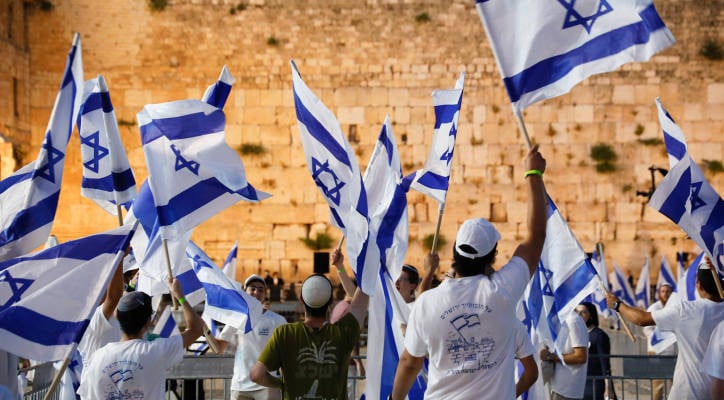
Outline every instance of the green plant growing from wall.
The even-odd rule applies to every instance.
[[[331,249],[333,244],[333,238],[324,232],[317,232],[314,238],[309,237],[307,238],[298,238],[311,250],[316,251],[328,249]]]
[[[279,41],[276,37],[272,36],[270,36],[267,40],[267,45],[272,46],[277,46],[279,45]]]
[[[168,0],[148,0],[148,5],[151,10],[157,11],[161,11],[165,9],[168,4]]]
[[[706,170],[713,174],[717,174],[719,173],[724,172],[724,166],[721,161],[717,160],[708,160],[704,159],[703,162],[706,168]]]
[[[636,136],[640,136],[644,133],[645,127],[641,124],[637,124],[637,125],[635,129],[634,133]]]
[[[429,234],[422,239],[422,243],[423,247],[427,252],[431,252],[434,238],[434,234]],[[446,238],[441,234],[439,233],[435,251],[439,251],[443,247],[444,247],[447,242]]]
[[[262,144],[244,143],[239,148],[240,153],[244,155],[258,155],[266,153],[266,150]]]
[[[638,142],[646,146],[654,146],[662,144],[664,142],[659,138],[642,138],[638,139]]]
[[[614,163],[617,159],[617,155],[613,148],[609,145],[604,143],[600,143],[592,146],[590,153],[591,158],[596,162],[596,170],[600,173],[609,173],[615,171],[616,167]]]
[[[699,52],[702,56],[710,60],[716,61],[721,60],[724,56],[724,52],[721,45],[714,39],[707,39],[702,46]]]
[[[430,15],[426,12],[422,12],[418,14],[415,17],[416,22],[421,23],[426,23],[431,21],[431,19]]]

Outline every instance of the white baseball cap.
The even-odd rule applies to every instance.
[[[494,226],[487,220],[483,218],[469,219],[463,222],[458,231],[455,243],[455,249],[458,254],[466,258],[472,259],[482,257],[490,253],[494,248],[501,236]],[[470,246],[475,252],[462,250],[461,247],[463,245]]]
[[[139,269],[139,266],[134,256],[133,252],[129,252],[129,254],[124,257],[123,262],[123,271],[124,275],[125,273],[130,271]]]
[[[311,308],[320,308],[328,304],[332,296],[332,286],[329,280],[322,275],[317,274],[309,277],[302,283],[301,295],[303,303]]]

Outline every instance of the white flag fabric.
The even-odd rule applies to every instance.
[[[391,392],[399,357],[404,350],[404,336],[402,335],[401,324],[406,324],[410,309],[395,287],[394,282],[399,276],[407,252],[408,236],[408,219],[406,194],[409,189],[409,181],[403,181],[400,158],[390,121],[389,115],[385,120],[364,176],[364,183],[368,201],[370,220],[370,237],[374,237],[380,258],[376,260],[368,259],[369,265],[364,269],[376,271],[378,275],[374,293],[370,298],[369,311],[365,398],[369,400],[387,399]],[[418,376],[408,395],[409,399],[422,399],[426,385],[423,379]]]
[[[62,82],[48,123],[44,140],[36,160],[24,166],[10,176],[0,181],[0,261],[23,255],[44,244],[50,233],[57,208],[64,166],[66,148],[82,101],[83,75],[82,53],[80,37],[76,32],[73,40],[73,44],[69,52]]]
[[[199,100],[182,100],[166,103],[147,105],[137,115],[141,133],[143,148],[149,172],[149,182],[156,206],[159,219],[159,233],[163,238],[172,239],[180,237],[214,215],[241,200],[257,202],[271,195],[255,190],[247,181],[244,166],[237,153],[226,144],[224,134],[225,118],[222,110]]]
[[[636,286],[635,291],[635,295],[636,305],[644,310],[648,308],[650,304],[651,295],[650,284],[649,264],[649,260],[648,255],[645,260],[645,263],[640,273]]]
[[[367,199],[355,153],[345,138],[339,123],[332,112],[317,98],[303,80],[293,61],[291,63],[294,100],[299,129],[308,167],[313,179],[330,207],[331,223],[342,231],[346,239],[347,256],[361,290],[371,295],[377,278],[377,271],[364,271],[365,261],[368,251],[375,251],[374,246],[369,246],[369,232]]]
[[[656,296],[658,300],[658,288],[665,284],[670,286],[674,292],[677,288],[676,276],[673,271],[665,256],[662,256],[659,273],[658,275],[656,288],[657,288]]]
[[[670,169],[674,167],[676,163],[685,158],[688,153],[688,149],[686,139],[682,130],[675,122],[673,118],[663,106],[659,98],[655,98],[655,102],[657,107],[658,115],[664,137],[664,141],[667,151]]]
[[[115,114],[106,82],[103,76],[98,77],[85,82],[83,101],[78,122],[83,170],[82,169],[81,195],[87,198],[92,199],[104,209],[113,215],[117,215],[118,209],[116,205],[122,205],[132,200],[136,193],[136,182],[121,139]]]
[[[437,90],[432,93],[435,115],[435,123],[433,137],[429,154],[424,167],[416,172],[411,188],[416,190],[433,198],[441,204],[445,204],[451,169],[451,163],[454,151],[458,123],[462,101],[465,73],[462,72],[453,89],[447,90]]]
[[[215,107],[221,109],[223,109],[235,80],[226,66],[224,65],[217,81],[207,88],[202,98],[202,101]]]
[[[206,292],[206,302],[204,312],[206,317],[233,327],[246,333],[252,330],[253,326],[260,317],[263,311],[262,304],[255,298],[238,288],[208,256],[194,243],[190,242],[187,251],[187,256],[191,261],[193,269]]]
[[[616,262],[614,262],[614,268],[611,274],[611,292],[626,304],[635,308],[636,304],[635,295],[630,283]]]
[[[236,241],[232,247],[226,259],[222,268],[226,276],[230,278],[233,281],[239,283],[236,279],[237,254],[238,252],[238,241]]]
[[[53,361],[65,358],[79,342],[102,295],[105,291],[112,275],[128,246],[133,229],[133,225],[125,225],[107,232],[64,243],[31,255],[0,262],[0,349],[7,351],[22,357],[39,361]]]
[[[582,301],[600,285],[595,269],[550,197],[547,204],[548,218],[546,228],[546,238],[537,272],[528,285],[539,285],[540,289],[532,287],[529,291],[529,296],[540,296],[540,299],[529,298],[528,305],[530,315],[534,320],[538,314],[538,320],[535,324],[538,328],[538,335],[539,341],[555,349],[561,355],[565,341],[568,336],[568,327],[565,321],[567,317],[574,309]],[[540,322],[541,318],[546,320],[547,331],[541,329]]]
[[[672,45],[675,39],[658,14],[651,0],[567,0],[551,1],[529,0],[504,1],[500,0],[475,0],[477,9],[496,58],[505,86],[514,109],[519,112],[535,102],[565,94],[574,86],[591,75],[611,71],[628,62],[646,61],[656,53]]]

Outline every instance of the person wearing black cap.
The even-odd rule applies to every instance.
[[[234,371],[231,383],[232,400],[275,400],[281,398],[281,393],[278,389],[264,387],[253,382],[250,378],[250,372],[259,355],[276,328],[287,323],[286,319],[280,315],[264,308],[261,317],[253,323],[252,331],[247,333],[242,330],[238,330],[227,324],[217,338],[219,352],[223,353],[229,344],[236,346],[234,366]],[[244,281],[244,291],[261,302],[266,298],[266,282],[260,275],[252,274]]]
[[[606,296],[608,307],[618,312],[626,319],[640,326],[656,326],[659,330],[674,332],[678,346],[678,354],[671,388],[668,399],[710,399],[711,377],[702,371],[702,364],[710,337],[717,325],[724,317],[724,303],[719,295],[714,277],[711,270],[711,261],[706,257],[706,264],[702,263],[697,271],[696,280],[696,288],[700,298],[690,301],[685,300],[671,301],[664,308],[650,312],[624,304],[613,294],[607,291]]]
[[[185,348],[191,344],[202,334],[204,323],[185,300],[180,283],[175,279],[169,282],[171,292],[182,307],[187,329],[180,335],[148,341],[143,338],[150,327],[153,313],[150,296],[140,291],[131,292],[121,298],[116,313],[122,332],[121,341],[107,344],[92,355],[86,368],[84,368],[78,395],[83,399],[93,400],[115,398],[132,398],[163,399],[166,370],[182,360]]]
[[[455,279],[446,279],[437,287],[426,291],[419,295],[409,316],[405,337],[405,348],[398,364],[391,397],[396,400],[404,399],[422,367],[426,356],[429,356],[428,383],[424,398],[437,399],[449,398],[477,400],[485,398],[504,399],[515,399],[514,359],[515,333],[517,324],[515,308],[538,264],[546,235],[545,193],[542,176],[547,164],[535,145],[526,156],[524,177],[528,191],[528,217],[527,236],[516,248],[510,261],[497,271],[493,267],[496,258],[498,241],[502,238],[495,227],[484,218],[466,220],[459,228],[453,248]],[[425,261],[432,266],[438,262],[438,258],[429,254]]]
[[[260,385],[281,388],[285,399],[311,398],[316,399],[347,399],[347,374],[351,351],[359,340],[362,323],[367,311],[368,297],[359,288],[355,289],[349,312],[335,323],[328,323],[327,312],[332,299],[332,284],[324,275],[314,274],[303,281],[300,298],[305,308],[305,321],[283,325],[276,329],[253,368],[251,374],[251,379]],[[344,259],[338,248],[332,255],[332,264],[341,269]],[[280,369],[282,373],[282,379],[274,376],[268,372]]]

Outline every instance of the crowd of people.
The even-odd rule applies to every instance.
[[[546,235],[546,199],[543,178],[547,162],[534,146],[525,158],[528,205],[527,229],[511,258],[498,268],[497,247],[502,235],[484,218],[468,219],[459,227],[453,247],[452,274],[437,285],[432,283],[439,266],[439,255],[431,254],[425,258],[423,275],[412,265],[403,265],[395,285],[402,299],[411,307],[408,323],[400,326],[404,337],[404,349],[397,367],[390,399],[403,400],[427,363],[425,399],[514,399],[540,382],[551,399],[592,399],[617,398],[609,377],[611,340],[600,327],[597,309],[592,303],[582,302],[566,319],[565,344],[558,350],[547,347],[535,348],[524,325],[516,318],[516,306],[540,261]],[[247,334],[228,325],[216,336],[207,335],[218,352],[234,353],[232,398],[262,400],[287,399],[345,399],[356,396],[347,385],[349,372],[364,375],[364,364],[352,354],[359,354],[359,339],[367,317],[369,299],[348,274],[339,248],[330,255],[342,288],[336,297],[333,283],[324,274],[313,274],[301,283],[299,298],[305,316],[299,321],[288,322],[268,306]],[[78,393],[82,399],[164,398],[166,369],[181,361],[186,348],[208,328],[185,299],[179,280],[170,279],[167,287],[183,311],[184,329],[181,334],[162,339],[148,334],[155,319],[151,296],[135,290],[134,277],[138,268],[127,261],[117,269],[78,347],[83,361],[83,371]],[[661,398],[664,386],[670,387],[669,399],[724,398],[722,347],[724,307],[709,269],[700,269],[695,283],[700,298],[694,301],[670,302],[671,286],[663,285],[658,288],[659,300],[646,311],[625,304],[613,294],[607,293],[608,306],[636,325],[648,327],[647,335],[672,335],[676,343],[657,354],[678,354],[672,383],[654,383],[654,398]],[[267,274],[266,278],[252,273],[243,283],[243,290],[261,303],[281,301],[283,278]],[[515,359],[519,360],[522,370],[515,374]]]

